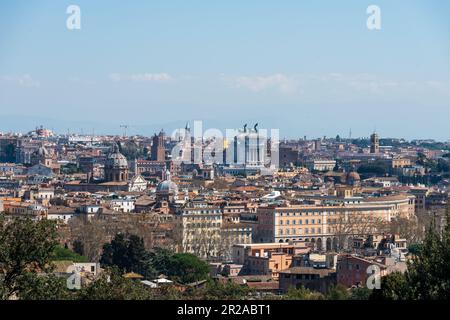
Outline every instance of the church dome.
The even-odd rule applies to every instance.
[[[351,171],[353,172],[348,173],[347,177],[347,181],[360,181],[360,175],[355,171]]]
[[[350,171],[352,172],[345,173],[345,172],[341,175],[340,179],[341,183],[345,184],[352,185],[359,183],[361,179],[359,174],[355,171]]]
[[[114,145],[112,153],[110,154],[106,160],[105,164],[105,168],[118,169],[124,168],[128,168],[128,164],[127,160],[125,156],[119,152],[118,147],[117,145]]]
[[[156,192],[159,193],[171,193],[175,194],[179,191],[178,190],[177,184],[170,180],[166,180],[159,183],[156,188]]]

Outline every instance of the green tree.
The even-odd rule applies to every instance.
[[[18,295],[20,299],[25,300],[63,300],[72,299],[72,296],[66,286],[66,279],[52,274],[44,275],[45,274],[40,275],[35,273],[26,273],[20,277],[20,287],[21,289]]]
[[[88,259],[85,257],[76,253],[73,251],[67,248],[61,247],[63,246],[57,245],[59,246],[56,246],[52,254],[51,259],[53,261],[62,261],[83,262],[88,262]]]
[[[449,162],[443,159],[439,159],[436,166],[436,171],[440,173],[445,173],[450,171],[450,166]]]
[[[226,283],[216,280],[209,279],[204,289],[197,290],[197,291],[194,295],[198,296],[202,299],[207,300],[236,300],[243,299],[247,297],[251,291],[248,287],[241,285],[235,283],[230,281]]]
[[[103,266],[117,267],[122,273],[131,272],[136,272],[141,274],[146,277],[151,277],[155,275],[155,271],[151,264],[150,256],[146,250],[144,244],[143,239],[135,235],[126,235],[119,233],[115,237],[111,242],[104,245],[103,247],[103,251],[100,262]]]
[[[399,272],[395,272],[383,277],[381,280],[381,285],[380,289],[372,290],[372,294],[370,295],[370,299],[375,300],[406,300],[411,299],[411,288],[410,284],[406,275]]]
[[[437,232],[433,223],[430,227],[425,237],[422,247],[417,254],[413,257],[412,261],[408,267],[407,278],[410,285],[413,289],[413,296],[417,299],[450,299],[450,264],[448,263],[450,260],[450,202],[447,203],[447,212],[446,216],[447,222],[444,230],[441,235]]]
[[[450,202],[447,205],[447,221],[445,229],[442,233],[438,233],[433,223],[429,227],[422,245],[417,247],[416,252],[409,264],[405,274],[397,273],[393,273],[382,278],[380,290],[375,290],[370,298],[377,299],[390,299],[394,300],[409,299],[425,300],[450,299],[450,264],[447,262],[450,261]]]
[[[362,165],[358,168],[357,172],[364,175],[372,175],[383,176],[390,172],[390,168],[389,168],[388,164],[381,161],[375,161],[377,162]]]
[[[155,248],[154,250],[150,252],[151,263],[153,268],[154,268],[156,273],[160,274],[164,274],[168,275],[168,273],[171,262],[172,256],[173,258],[174,253],[169,250],[162,248]]]
[[[56,224],[48,220],[44,220],[35,222],[28,218],[15,218],[10,223],[0,219],[0,278],[2,278],[2,298],[7,299],[20,295],[21,290],[26,282],[22,281],[29,273],[50,272],[52,268],[50,261],[51,256],[57,244],[57,239]]]
[[[350,300],[369,300],[373,290],[371,290],[366,287],[359,287],[352,289],[350,295]]]
[[[312,291],[302,286],[299,288],[289,288],[287,292],[284,296],[284,299],[289,300],[322,300],[325,298],[324,297],[321,293]]]
[[[180,290],[173,286],[163,286],[159,288],[156,294],[155,299],[162,300],[183,300],[194,299],[195,297],[193,296],[191,291],[183,292],[180,291]]]
[[[326,297],[329,300],[347,300],[350,298],[350,294],[346,287],[342,286],[343,285],[337,284],[339,285],[331,286]]]
[[[417,155],[417,157],[416,164],[420,165],[425,166],[427,162],[427,158],[425,154],[420,152]]]
[[[154,295],[151,290],[145,287],[142,283],[132,280],[124,278],[117,269],[106,269],[99,278],[77,292],[77,299],[86,300],[146,300],[153,299]]]
[[[73,243],[73,251],[78,254],[82,256],[84,255],[84,243],[79,240],[75,240]]]
[[[194,255],[189,253],[174,253],[166,249],[161,248],[157,248],[150,253],[151,261],[151,265],[157,274],[164,274],[173,280],[183,283],[189,283],[206,279],[209,274],[209,269],[208,264]]]
[[[206,262],[203,261],[194,255],[186,253],[173,253],[164,249],[157,249],[151,252],[147,252],[144,246],[143,239],[133,235],[117,234],[111,242],[104,245],[100,263],[105,266],[114,266],[118,268],[120,272],[136,272],[141,274],[148,278],[157,276],[159,274],[163,273],[173,280],[183,283],[188,283],[206,279],[209,273],[209,268]]]
[[[419,253],[423,246],[421,243],[413,243],[408,246],[408,252],[413,255],[415,255]]]
[[[194,255],[189,253],[178,253],[173,255],[169,262],[168,275],[170,277],[176,281],[183,283],[189,283],[197,281],[206,279],[209,274],[209,268],[208,264]]]

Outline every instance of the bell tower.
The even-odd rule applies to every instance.
[[[379,137],[377,133],[375,132],[371,135],[370,140],[371,143],[370,148],[370,153],[375,153],[373,154],[379,153],[380,149],[379,142]]]

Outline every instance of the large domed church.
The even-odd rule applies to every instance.
[[[165,180],[162,181],[157,185],[156,190],[156,195],[157,201],[165,201],[172,202],[177,199],[178,193],[178,188],[176,184],[176,183],[171,180],[170,171],[164,171]]]
[[[134,192],[141,192],[146,190],[148,185],[147,181],[139,174],[130,175],[129,172],[128,162],[126,158],[119,150],[119,147],[115,142],[110,152],[106,158],[104,166],[104,179],[96,181],[92,179],[93,173],[88,173],[85,182],[81,181],[71,181],[65,184],[64,188],[69,191],[80,192],[80,191],[87,192],[115,192],[119,191]]]
[[[114,144],[112,151],[108,156],[105,163],[104,173],[105,175],[105,181],[112,182],[121,182],[128,181],[128,163],[126,157],[119,152],[118,144]]]

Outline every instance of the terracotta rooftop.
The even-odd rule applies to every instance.
[[[279,282],[277,281],[271,281],[269,282],[247,282],[246,284],[249,288],[259,290],[278,290],[279,288]]]
[[[309,267],[294,267],[279,272],[281,275],[281,273],[286,274],[317,274],[321,276],[322,277],[329,275],[330,273],[334,273],[337,271],[333,269],[320,269]]]

